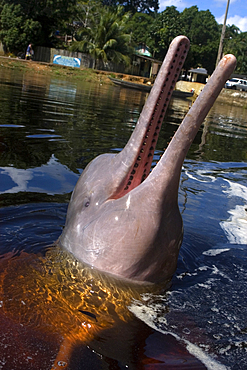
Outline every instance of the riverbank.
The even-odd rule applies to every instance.
[[[227,104],[245,108],[246,110],[247,108],[247,92],[243,91],[242,91],[227,89],[223,88],[217,99],[217,102],[223,104]],[[205,85],[200,83],[184,81],[178,81],[176,85],[176,88],[180,90],[186,91],[190,91],[193,89],[195,93],[195,96],[198,96],[202,90]]]
[[[52,75],[55,77],[67,77],[84,80],[88,82],[95,81],[102,83],[112,84],[108,77],[109,76],[120,78],[131,81],[136,82],[143,83],[147,83],[150,79],[137,76],[127,75],[120,73],[105,71],[96,70],[85,68],[76,68],[64,66],[56,64],[40,62],[0,56],[0,68],[15,70],[19,70],[28,73],[33,73],[41,75]]]
[[[127,75],[125,74],[106,71],[92,70],[94,69],[73,68],[50,63],[31,61],[15,58],[0,56],[0,68],[13,69],[20,70],[26,73],[33,73],[41,75],[52,75],[55,77],[68,77],[74,79],[80,79],[87,82],[98,82],[102,84],[112,84],[108,77],[109,76],[123,79],[129,81],[140,83],[146,83],[150,82],[150,79],[138,76]],[[242,92],[234,90],[223,89],[217,99],[217,102],[238,106],[247,109],[247,92]],[[176,88],[183,91],[190,91],[193,89],[195,93],[197,97],[205,85],[194,82],[180,81],[176,84]]]
[[[21,71],[25,73],[34,73],[40,75],[51,75],[55,77],[68,77],[78,79],[78,78],[88,82],[93,81],[100,81],[104,78],[104,74],[103,76],[98,72],[91,69],[85,69],[73,68],[54,64],[27,60],[20,59],[16,58],[12,58],[0,56],[0,68],[15,70]],[[107,82],[108,78],[106,76],[105,79]]]

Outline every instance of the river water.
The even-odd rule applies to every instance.
[[[133,299],[127,307],[135,320],[122,331],[114,329],[112,334],[98,337],[74,351],[71,362],[74,369],[154,369],[182,369],[246,369],[247,365],[247,151],[247,127],[246,108],[215,103],[192,145],[183,166],[179,194],[179,205],[184,223],[184,238],[171,290],[158,295],[151,293],[145,295],[142,300]],[[78,178],[89,161],[101,153],[116,153],[122,149],[128,140],[147,97],[145,93],[109,85],[19,73],[2,69],[0,73],[0,199],[1,255],[3,261],[8,260],[8,267],[0,265],[0,271],[5,277],[12,260],[25,253],[24,257],[30,255],[44,255],[47,245],[51,245],[61,233],[65,220],[68,201]],[[48,369],[56,357],[57,346],[47,355],[45,342],[50,343],[46,337],[39,338],[32,332],[35,341],[41,340],[33,350],[31,343],[23,340],[32,334],[19,332],[29,321],[14,320],[6,309],[2,313],[6,297],[4,287],[0,293],[1,336],[0,341],[0,369],[36,369],[35,356],[40,358],[41,368]],[[191,105],[191,100],[172,99],[165,118],[155,153],[154,162],[158,160]],[[8,300],[16,300],[14,293]],[[20,350],[16,351],[18,339]]]

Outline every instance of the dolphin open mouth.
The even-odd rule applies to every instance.
[[[121,153],[119,153],[120,157],[123,156],[129,160],[125,161],[124,176],[121,183],[114,194],[110,199],[117,199],[123,196],[139,185],[146,179],[150,172],[154,153],[163,120],[171,98],[176,83],[178,79],[189,49],[189,40],[184,36],[178,36],[171,44],[149,96],[143,109],[134,131],[129,141]]]

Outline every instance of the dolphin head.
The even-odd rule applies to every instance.
[[[119,154],[103,154],[91,161],[84,170],[75,187],[68,208],[66,222],[63,232],[58,241],[61,246],[71,252],[76,258],[97,269],[122,278],[143,282],[157,283],[166,282],[170,280],[176,268],[178,255],[183,235],[183,226],[177,200],[180,175],[183,162],[189,148],[201,124],[225,83],[235,68],[236,61],[234,56],[230,55],[224,57],[206,86],[193,105],[158,163],[150,174],[153,155],[162,122],[174,88],[189,48],[189,40],[184,36],[180,36],[173,40],[145,105],[135,128],[125,148]]]

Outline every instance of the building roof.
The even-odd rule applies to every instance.
[[[205,75],[208,76],[207,70],[204,68],[198,68],[194,69],[191,69],[187,72],[199,74],[201,75]]]
[[[161,65],[162,63],[162,61],[155,59],[154,58],[139,54],[135,52],[135,54],[134,52],[135,56],[149,61],[152,62],[156,63]]]

